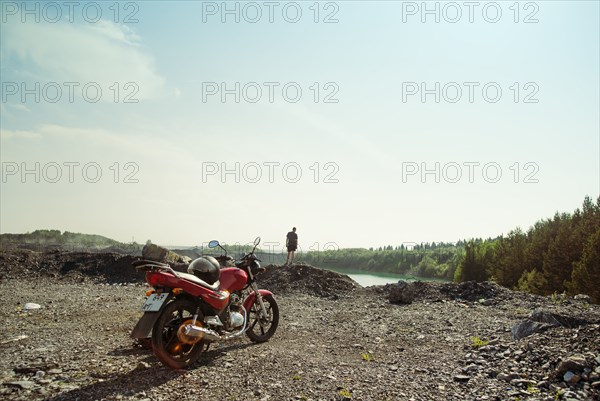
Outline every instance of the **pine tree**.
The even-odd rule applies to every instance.
[[[510,232],[506,238],[501,238],[497,241],[495,258],[490,262],[490,274],[494,279],[498,283],[509,288],[515,288],[520,278],[526,270],[526,266],[524,261],[524,257],[526,245],[526,235],[518,228]]]
[[[600,303],[600,227],[589,239],[585,246],[581,260],[575,263],[572,274],[570,288],[572,293],[583,293],[589,295],[594,303]]]
[[[487,250],[481,247],[481,245],[472,240],[471,240],[465,244],[465,254],[459,267],[458,274],[459,281],[484,281],[487,279],[487,275],[484,262],[487,257]]]
[[[565,291],[571,276],[574,262],[580,259],[582,251],[582,245],[573,240],[573,235],[572,219],[570,215],[562,215],[561,220],[556,237],[552,239],[544,256],[542,273],[547,283],[545,287],[540,289],[540,294],[547,295],[556,292],[561,293]]]

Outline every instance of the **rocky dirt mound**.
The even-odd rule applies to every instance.
[[[453,283],[421,282],[422,281],[410,282],[399,281],[399,283],[387,284],[384,286],[377,286],[369,287],[367,291],[377,293],[387,297],[393,303],[410,303],[414,301],[427,301],[432,302],[452,300],[459,301],[463,301],[467,303],[479,302],[485,305],[493,305],[503,300],[512,299],[518,299],[529,302],[541,300],[543,297],[525,293],[513,291],[492,282],[484,282],[480,283],[472,281],[455,284]]]
[[[347,293],[363,287],[357,283],[346,275],[304,264],[294,264],[290,266],[267,265],[265,272],[261,273],[257,276],[257,280],[262,288],[266,288],[276,293],[299,293],[326,298],[331,298],[336,299],[343,296]]]
[[[453,299],[459,299],[472,302],[483,300],[494,300],[503,299],[513,296],[514,292],[493,282],[482,282],[480,283],[472,281],[457,284],[447,283],[441,284],[439,288],[440,292]]]
[[[111,283],[134,282],[143,280],[143,276],[131,266],[131,262],[137,258],[129,255],[125,256],[113,253],[62,252],[58,251],[41,253],[27,250],[2,250],[0,254],[0,279],[13,279],[17,278],[32,279],[40,277],[56,277],[61,279],[81,281],[87,278]]]

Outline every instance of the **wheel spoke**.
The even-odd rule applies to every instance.
[[[264,342],[269,340],[273,335],[277,329],[279,317],[279,309],[277,304],[270,295],[268,296],[263,296],[263,301],[261,302],[257,299],[255,299],[248,309],[248,320],[251,321],[247,334],[253,342]],[[257,322],[260,328],[258,331],[256,327]]]
[[[172,335],[171,337],[165,346],[165,349],[171,354],[175,356],[181,354],[181,351],[177,349],[173,349],[176,348],[179,342],[176,335]]]
[[[193,344],[189,344],[180,337],[184,333],[179,333],[180,327],[183,331],[182,325],[194,316],[197,306],[195,303],[185,300],[176,299],[167,305],[164,315],[160,316],[155,325],[152,340],[153,347],[155,355],[166,365],[177,369],[189,366],[198,359],[200,353],[208,348],[208,344],[201,341]]]

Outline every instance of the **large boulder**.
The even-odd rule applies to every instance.
[[[566,373],[570,371],[575,372],[582,372],[589,365],[583,355],[571,355],[559,363],[556,369],[556,376],[562,376]]]
[[[562,327],[573,328],[590,323],[585,320],[577,318],[562,315],[548,311],[538,310],[534,310],[529,317],[512,327],[511,332],[513,339],[519,340],[533,334],[542,332],[553,327]]]
[[[144,259],[156,261],[166,263],[172,264],[183,263],[187,263],[191,262],[191,258],[184,256],[178,254],[158,245],[149,242],[142,248],[142,256]]]
[[[530,315],[529,319],[539,322],[551,324],[555,326],[560,326],[570,328],[575,328],[581,325],[589,324],[589,322],[583,319],[576,318],[546,311],[540,310],[534,310]]]
[[[412,303],[415,297],[415,292],[412,284],[401,280],[396,284],[392,286],[390,291],[389,298],[390,303],[401,304],[408,304]]]

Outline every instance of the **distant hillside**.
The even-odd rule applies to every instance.
[[[142,245],[135,243],[126,244],[100,235],[90,234],[74,233],[66,231],[61,233],[61,230],[47,230],[36,230],[30,233],[22,234],[0,234],[0,248],[4,249],[13,248],[29,249],[36,251],[45,251],[55,249],[71,251],[81,251],[90,252],[107,251],[121,253],[136,254],[140,252]]]

